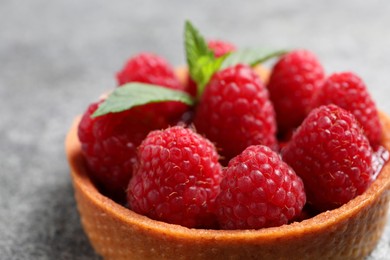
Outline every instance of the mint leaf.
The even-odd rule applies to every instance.
[[[205,39],[193,25],[189,21],[185,21],[185,50],[187,62],[191,76],[193,75],[194,70],[197,66],[198,59],[203,56],[209,56],[213,57],[212,51],[208,49],[207,43]]]
[[[129,109],[133,107],[151,103],[154,103],[168,101],[177,101],[182,102],[188,105],[193,105],[194,101],[191,96],[184,92],[176,90],[166,88],[161,86],[141,83],[129,83],[115,89],[107,98],[104,102],[100,104],[97,110],[93,113],[92,117],[96,117],[110,113],[120,112]]]
[[[185,49],[188,67],[191,78],[196,82],[198,88],[197,91],[197,97],[199,98],[202,94],[205,86],[216,71],[218,71],[227,55],[219,58],[215,58],[214,52],[209,48],[205,39],[195,27],[188,21],[186,21],[185,26]]]
[[[255,66],[266,61],[271,58],[278,57],[288,52],[284,50],[271,50],[262,48],[244,49],[229,53],[219,58],[215,58],[213,51],[209,49],[206,40],[194,26],[188,21],[185,22],[185,50],[188,68],[191,77],[196,83],[198,88],[197,93],[198,99],[202,94],[206,85],[215,72],[236,65],[240,63],[247,64],[251,66]]]
[[[234,66],[240,63],[245,64],[247,64],[251,66],[255,66],[268,60],[269,59],[280,56],[287,53],[289,51],[283,50],[270,50],[262,48],[247,48],[249,49],[244,49],[236,51],[230,54],[223,62],[220,68],[220,69],[224,69],[228,67]]]
[[[199,58],[197,63],[197,67],[194,73],[196,80],[198,88],[198,97],[200,97],[203,92],[206,85],[210,80],[214,73],[219,70],[222,64],[226,57],[227,56],[223,56],[218,58],[214,58],[214,54],[211,60],[209,57],[205,56]]]

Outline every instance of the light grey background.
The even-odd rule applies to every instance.
[[[390,65],[390,1],[382,1],[186,1],[180,0],[170,1],[40,0],[0,0],[0,218],[0,259],[97,259],[81,228],[76,209],[63,146],[64,138],[74,116],[83,112],[88,103],[96,99],[101,93],[115,85],[114,75],[121,67],[127,58],[141,51],[152,51],[165,57],[174,65],[184,64],[182,37],[184,19],[190,19],[209,38],[228,39],[241,47],[256,46],[309,49],[317,54],[328,72],[351,70],[359,74],[366,82],[380,109],[390,113],[389,73]],[[382,240],[370,259],[386,259],[390,254],[390,228],[388,224]]]

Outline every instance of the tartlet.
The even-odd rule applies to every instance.
[[[368,255],[375,247],[382,234],[386,222],[390,196],[390,164],[386,164],[377,178],[364,193],[339,208],[319,214],[314,217],[287,225],[257,230],[220,230],[190,229],[182,226],[160,222],[138,214],[120,205],[100,193],[88,177],[86,165],[81,152],[80,143],[77,136],[77,127],[81,117],[77,117],[74,121],[66,139],[66,152],[70,166],[77,204],[83,227],[94,249],[106,259],[361,259]],[[383,113],[379,113],[383,129],[382,145],[390,151],[390,118]]]

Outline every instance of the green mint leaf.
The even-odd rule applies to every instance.
[[[203,56],[213,56],[212,51],[208,49],[207,43],[205,39],[193,25],[188,21],[186,21],[185,26],[185,50],[187,62],[189,69],[190,75],[193,76],[194,70],[196,70],[198,59]]]
[[[110,113],[120,112],[129,109],[133,107],[151,103],[154,103],[168,101],[177,101],[182,102],[188,105],[193,105],[194,101],[192,97],[186,93],[181,91],[166,88],[161,86],[141,83],[129,83],[115,89],[107,98],[104,102],[100,104],[97,110],[93,113],[92,117],[96,117]]]
[[[209,48],[205,39],[195,27],[188,21],[186,21],[185,26],[185,48],[187,63],[189,70],[190,75],[192,79],[196,82],[198,88],[197,91],[197,97],[199,98],[202,94],[205,86],[208,82],[214,73],[219,70],[221,66],[227,55],[223,56],[219,58],[215,58],[214,52]]]
[[[213,74],[219,70],[224,60],[226,59],[227,55],[216,58],[215,58],[213,54],[212,58],[205,56],[199,58],[197,64],[197,70],[195,71],[195,75],[198,88],[198,97],[200,97],[201,96],[203,92],[205,87],[210,80],[210,79],[213,75]]]
[[[270,50],[262,48],[247,48],[249,49],[244,49],[236,51],[232,53],[226,58],[222,64],[220,69],[224,69],[238,64],[240,63],[245,64],[247,64],[251,66],[255,66],[268,60],[275,57],[278,57],[287,53],[289,51],[283,50]]]

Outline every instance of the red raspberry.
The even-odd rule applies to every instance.
[[[216,219],[213,214],[215,199],[219,190],[221,174],[221,167],[218,161],[218,155],[213,144],[190,129],[177,126],[161,131],[154,131],[149,134],[139,147],[138,154],[138,161],[136,165],[134,175],[129,184],[127,197],[131,210],[154,219],[170,223],[178,224],[188,227],[200,227],[207,226]]]
[[[118,113],[112,113],[91,119],[91,116],[97,108],[100,103],[92,103],[84,114],[79,125],[78,133],[82,148],[83,153],[90,170],[90,174],[103,193],[120,202],[124,200],[127,185],[132,174],[132,170],[136,157],[136,148],[151,130],[163,128],[168,126],[166,119],[162,116],[145,112],[153,112],[153,104],[136,107],[126,111]]]
[[[117,73],[117,79],[119,86],[120,86],[126,83],[134,82],[147,83],[166,87],[172,89],[185,91],[185,87],[180,82],[174,73],[173,68],[162,58],[156,55],[149,53],[141,53],[128,60],[123,69]],[[172,125],[176,124],[184,112],[188,110],[188,106],[179,102],[162,102],[149,107],[152,110],[144,113],[162,113],[166,115],[169,122]]]
[[[324,69],[313,53],[306,50],[295,50],[283,56],[274,66],[267,86],[270,93],[270,97],[275,109],[279,133],[283,134],[300,125],[307,114],[311,99],[313,95],[320,87],[324,79]]]
[[[311,112],[294,134],[291,141],[286,145],[282,151],[282,157],[295,171],[304,181],[308,202],[312,204],[317,210],[323,211],[336,208],[346,203],[358,195],[364,192],[372,181],[373,171],[371,164],[373,153],[370,145],[359,124],[353,115],[349,112],[334,105],[328,105],[319,107]]]
[[[90,118],[99,105],[96,103],[92,104],[85,113],[80,123],[79,130],[79,138],[82,144],[82,150],[85,157],[93,178],[97,184],[105,194],[118,201],[124,200],[125,196],[125,190],[132,173],[132,169],[136,156],[136,148],[151,130],[166,128],[170,125],[175,124],[179,121],[188,107],[182,103],[176,102],[164,102],[144,105],[135,107],[129,110],[118,113],[112,113],[96,118]],[[142,53],[129,60],[124,68],[117,75],[119,86],[129,82],[137,82],[155,84],[169,88],[184,91],[184,87],[179,82],[170,66],[161,58],[155,55],[146,53]]]
[[[124,67],[121,71],[117,73],[117,79],[119,86],[131,82],[135,82],[148,83],[158,85],[165,86],[172,89],[183,90],[183,87],[180,82],[175,75],[172,67],[162,58],[156,55],[149,53],[141,53],[128,60]]]
[[[314,98],[312,102],[312,107],[314,108],[323,105],[334,104],[344,109],[349,111],[354,115],[361,125],[371,144],[372,145],[379,145],[381,138],[381,126],[376,106],[367,89],[362,79],[353,73],[349,72],[344,72],[342,73],[337,73],[333,74],[326,79],[323,86]]]
[[[231,160],[228,166],[223,172],[223,179],[221,183],[221,190],[216,200],[217,208],[217,214],[220,224],[223,229],[256,229],[287,224],[290,220],[299,216],[306,201],[306,196],[304,190],[303,182],[287,164],[282,161],[279,155],[266,146],[258,145],[248,147],[239,155]]]
[[[231,43],[225,41],[217,40],[209,40],[208,43],[208,47],[213,51],[216,58],[220,57],[228,53],[236,51],[236,47]],[[196,97],[197,93],[197,86],[195,82],[189,77],[188,81],[187,92],[194,97]]]
[[[206,135],[211,141],[216,143],[217,148],[221,149],[220,153],[224,156],[226,162],[243,151],[247,147],[251,145],[262,144],[269,146],[276,149],[277,143],[275,135],[276,129],[275,114],[266,89],[256,73],[248,65],[236,65],[236,66],[225,69],[216,73],[206,87],[199,104],[195,115],[194,122],[198,132]]]
[[[236,51],[236,47],[231,43],[225,41],[217,40],[209,40],[208,42],[208,46],[214,53],[215,57],[220,57],[228,53]]]

